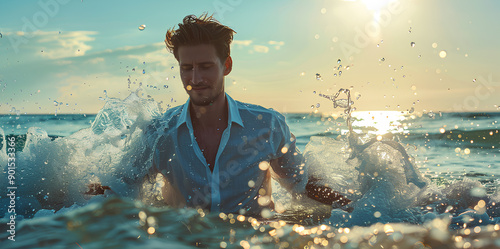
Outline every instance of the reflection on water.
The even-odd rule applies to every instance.
[[[362,112],[356,112],[351,115],[354,117],[353,126],[358,128],[364,133],[379,135],[383,135],[388,133],[392,133],[403,134],[408,133],[408,124],[404,122],[406,121],[409,116],[397,111],[364,111]]]

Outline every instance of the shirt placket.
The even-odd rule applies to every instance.
[[[211,180],[211,195],[212,199],[211,210],[215,212],[219,212],[220,210],[221,197],[220,188],[220,179],[219,174],[220,170],[220,157],[226,146],[230,136],[231,122],[229,122],[228,126],[224,131],[222,135],[218,150],[217,151],[214,168]]]

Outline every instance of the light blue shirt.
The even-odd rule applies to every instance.
[[[307,181],[307,173],[302,156],[295,147],[295,141],[290,132],[283,115],[273,110],[254,105],[236,101],[226,94],[228,106],[228,126],[223,132],[212,173],[196,141],[189,111],[189,100],[183,105],[169,109],[162,117],[153,122],[153,129],[160,133],[154,151],[153,159],[156,171],[162,173],[173,189],[179,193],[185,206],[209,209],[213,212],[223,212],[230,213],[239,212],[242,208],[247,213],[260,213],[261,209],[271,207],[270,199],[271,193],[271,174],[282,186],[290,191],[300,193],[304,192]],[[278,164],[270,166],[269,161],[278,158]]]

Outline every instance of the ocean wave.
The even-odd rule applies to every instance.
[[[496,149],[500,148],[500,134],[498,129],[487,129],[469,130],[467,131],[455,129],[449,131],[429,133],[430,132],[422,133],[411,133],[407,135],[401,135],[402,140],[415,144],[430,143],[441,146],[446,147],[466,146],[471,148]]]

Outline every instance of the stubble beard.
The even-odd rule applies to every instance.
[[[221,90],[217,92],[215,96],[210,96],[198,98],[193,98],[193,96],[190,96],[190,102],[196,106],[208,106],[212,104],[224,91],[223,88]]]

